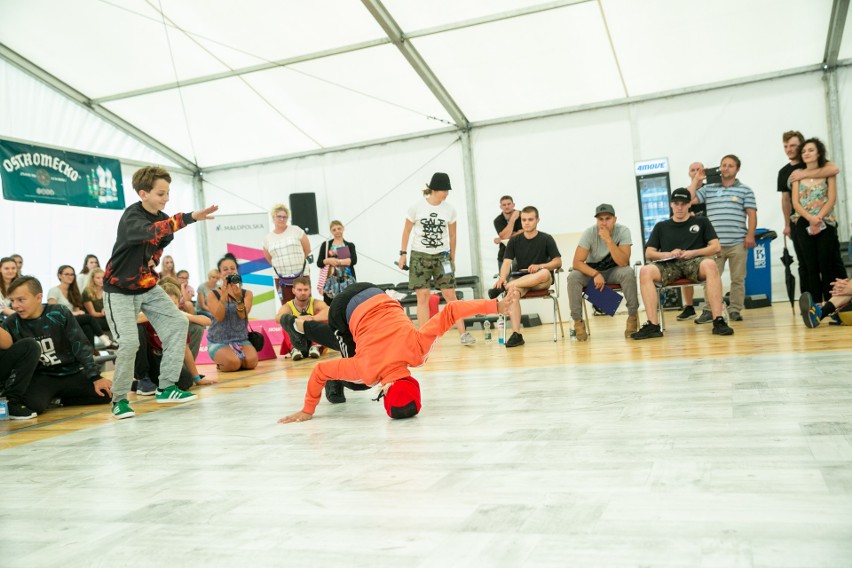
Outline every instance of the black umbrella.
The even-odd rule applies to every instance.
[[[788,250],[787,243],[787,239],[785,234],[784,241],[784,249],[781,260],[785,267],[785,281],[789,300],[794,311],[795,311],[795,295],[796,279],[791,270],[791,266],[794,261]]]

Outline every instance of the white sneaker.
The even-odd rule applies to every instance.
[[[460,343],[465,346],[471,346],[476,343],[476,339],[469,332],[465,332],[464,334],[460,336]]]
[[[313,359],[317,359],[321,356],[320,347],[317,345],[312,345],[309,350],[309,357]]]
[[[295,347],[291,350],[290,355],[292,360],[295,361],[299,361],[303,359],[303,355],[301,351]]]

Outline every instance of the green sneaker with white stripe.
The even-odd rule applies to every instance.
[[[158,390],[155,398],[157,403],[182,403],[191,401],[197,399],[197,395],[188,392],[180,389],[176,385],[172,385],[161,391]]]
[[[113,416],[117,419],[123,419],[133,417],[135,416],[135,412],[131,408],[127,399],[123,399],[119,401],[112,404],[112,412]]]

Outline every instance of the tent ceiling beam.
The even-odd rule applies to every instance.
[[[190,86],[273,69],[384,45],[391,43],[390,38],[378,38],[357,43],[300,55],[223,72],[184,80],[179,83],[172,82],[121,93],[117,93],[94,99],[94,103],[99,104]],[[424,29],[404,34],[409,39],[418,38],[514,18],[596,0],[559,0],[538,5]],[[192,36],[191,32],[185,32]]]
[[[89,110],[113,126],[157,152],[170,159],[181,167],[185,173],[193,173],[198,170],[197,166],[190,160],[112,112],[95,103],[85,95],[1,43],[0,44],[0,57],[29,75],[44,83],[75,102]]]
[[[455,127],[448,127],[438,130],[415,133],[367,141],[356,142],[350,144],[313,150],[297,153],[263,158],[235,163],[224,164],[201,168],[204,175],[220,171],[274,163],[320,155],[359,149],[418,139],[423,139],[435,136],[458,133],[459,129]]]
[[[829,69],[837,66],[838,55],[840,50],[843,33],[847,17],[850,0],[834,0],[832,8],[823,62]]]
[[[470,128],[478,128],[490,126],[502,125],[593,110],[618,107],[638,103],[664,99],[683,95],[694,94],[767,81],[804,74],[822,72],[824,64],[817,64],[741,78],[642,95],[542,111],[474,122],[470,124]],[[852,65],[852,59],[839,61],[837,66],[845,66]]]
[[[461,109],[443,85],[411,42],[407,39],[402,30],[380,0],[362,0],[362,2],[384,31],[393,44],[397,47],[407,61],[448,113],[459,128],[466,129],[468,125],[468,121]]]

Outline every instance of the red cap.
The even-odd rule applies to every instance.
[[[410,376],[395,381],[389,388],[383,398],[386,411],[390,417],[396,419],[409,418],[418,414],[421,408],[421,397],[419,384],[417,380]]]

